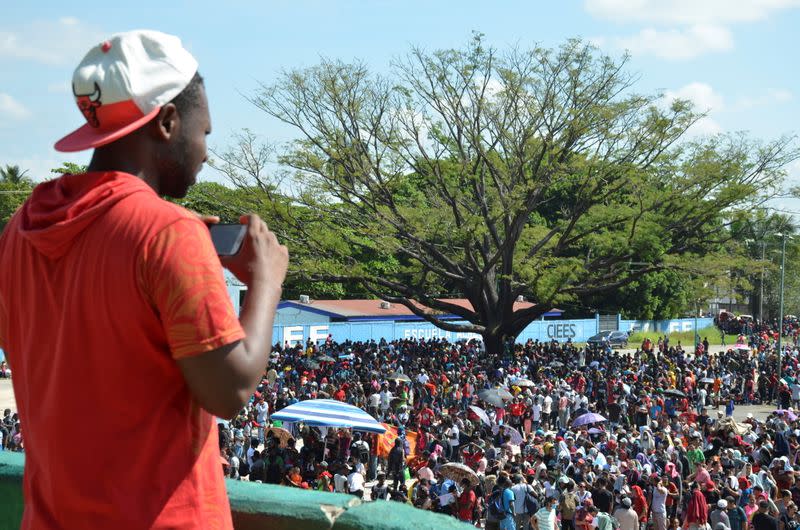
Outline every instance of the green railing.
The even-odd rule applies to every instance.
[[[403,529],[426,530],[464,530],[472,527],[450,517],[414,509],[408,505],[389,501],[365,502],[348,495],[317,492],[277,486],[227,480],[227,488],[232,510],[234,525],[237,530],[398,530]],[[22,479],[25,458],[21,453],[0,452],[0,530],[19,528],[23,510]]]

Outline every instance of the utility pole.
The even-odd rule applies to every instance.
[[[761,269],[760,286],[759,305],[759,309],[758,318],[760,323],[763,323],[763,307],[764,285],[764,270],[765,248],[765,242],[762,238],[762,245],[761,262],[762,266]]]
[[[699,300],[696,300],[695,310],[694,315],[694,336],[695,352],[696,354],[699,341],[698,321],[699,305]],[[708,352],[705,353],[708,354]]]
[[[784,311],[784,288],[785,266],[786,234],[782,234],[781,272],[780,281],[780,293],[779,316],[778,350],[777,355],[778,364],[777,367],[777,375],[779,382],[781,378],[782,364],[782,339],[783,329],[782,327]]]

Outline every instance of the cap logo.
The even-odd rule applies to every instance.
[[[94,84],[94,91],[89,94],[79,94],[76,92],[74,82],[73,85],[73,93],[76,97],[76,101],[80,110],[91,127],[98,128],[100,125],[97,115],[97,108],[101,106],[102,102],[100,101],[101,91],[96,81]]]

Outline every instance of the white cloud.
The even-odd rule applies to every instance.
[[[800,7],[800,0],[584,0],[584,9],[593,16],[615,22],[641,22],[645,23],[690,25],[699,24],[723,24],[763,20],[777,12]]]
[[[4,118],[0,122],[7,120],[23,120],[31,115],[30,111],[20,102],[8,94],[0,93],[0,118]]]
[[[691,126],[687,132],[687,137],[708,136],[720,134],[724,130],[717,121],[709,114],[713,111],[718,112],[725,108],[724,98],[708,84],[699,82],[693,82],[675,90],[665,90],[661,103],[666,108],[678,99],[691,101],[696,112],[706,114]]]
[[[665,101],[670,104],[677,99],[688,100],[692,102],[697,112],[722,111],[725,105],[723,97],[718,93],[708,84],[699,82],[694,82],[675,90],[669,90],[665,91],[664,96]]]
[[[705,116],[696,122],[687,130],[687,134],[689,137],[698,136],[712,136],[723,132],[723,129],[719,123],[709,116]]]
[[[619,37],[608,40],[612,47],[627,50],[634,56],[653,55],[666,60],[687,60],[708,53],[716,53],[731,50],[734,46],[733,38],[730,30],[722,26],[706,25],[697,25],[686,28],[662,30],[653,28],[642,29],[639,33],[626,37]],[[606,39],[596,37],[595,42],[604,43]]]
[[[749,96],[739,98],[733,103],[733,108],[737,110],[746,110],[754,108],[789,102],[793,99],[793,93],[785,89],[768,89],[765,94],[753,97]]]
[[[92,46],[103,40],[106,36],[100,31],[73,17],[65,17],[55,21],[37,21],[17,27],[0,28],[0,59],[6,58],[37,62],[48,65],[65,66],[76,65],[88,50]]]

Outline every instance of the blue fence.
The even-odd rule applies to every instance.
[[[427,322],[405,322],[375,321],[373,322],[304,324],[277,326],[273,327],[273,343],[294,343],[308,340],[323,341],[330,333],[338,343],[345,340],[360,341],[379,340],[383,338],[390,340],[410,338],[441,338],[453,341],[481,337],[475,334],[444,331]],[[518,337],[518,342],[524,342],[530,339],[542,341],[558,340],[562,342],[570,339],[574,342],[583,342],[600,331],[598,319],[582,319],[580,320],[541,320],[532,322]],[[694,330],[695,319],[691,318],[663,321],[647,321],[619,320],[619,329],[626,331],[656,331],[662,333],[672,333]],[[703,318],[696,321],[699,330],[714,324],[713,319]]]
[[[691,331],[695,329],[695,318],[683,318],[678,319],[659,321],[652,321],[620,320],[620,325],[618,329],[628,331],[653,331],[661,333],[673,333]],[[714,325],[713,318],[696,318],[697,329],[700,330]]]
[[[481,337],[475,334],[451,332],[440,329],[427,322],[366,321],[350,323],[327,323],[286,326],[277,325],[273,327],[273,343],[289,343],[294,344],[298,341],[304,342],[309,338],[313,341],[324,341],[330,333],[338,343],[345,340],[360,341],[379,340],[383,338],[390,340],[413,338],[441,338],[451,341],[455,341]],[[570,339],[574,342],[583,342],[600,331],[598,319],[581,319],[579,320],[540,320],[532,322],[518,337],[518,342],[525,342],[529,339],[542,341],[557,340],[561,342]],[[619,319],[619,329],[626,331],[655,331],[661,333],[674,333],[694,330],[695,322],[694,317],[661,321],[643,321]],[[713,318],[700,318],[696,320],[698,330],[713,326]],[[0,361],[5,357],[0,348]]]

